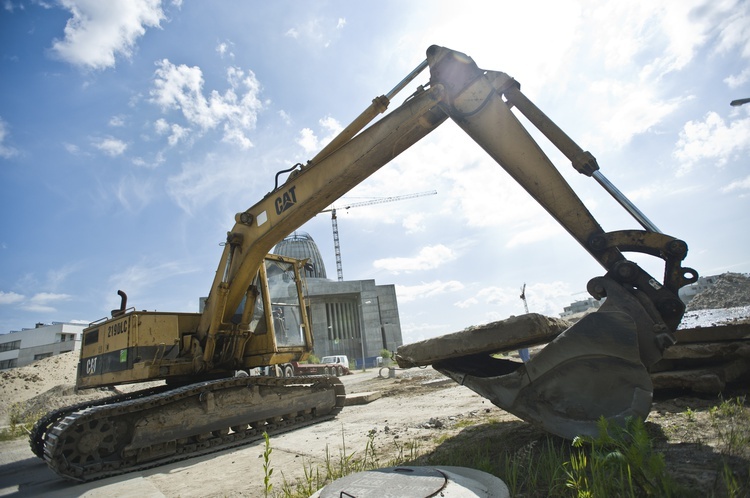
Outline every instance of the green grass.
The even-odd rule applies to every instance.
[[[272,494],[276,498],[297,498],[308,497],[327,484],[346,475],[371,469],[401,465],[444,465],[474,468],[499,477],[507,484],[511,496],[524,498],[551,497],[592,498],[597,497],[669,497],[696,496],[695,491],[678,484],[670,474],[663,455],[654,449],[655,429],[638,420],[629,420],[625,427],[613,426],[601,420],[597,437],[580,437],[571,442],[545,434],[525,424],[490,420],[477,427],[468,422],[453,425],[465,429],[454,436],[442,434],[432,440],[438,446],[428,453],[420,454],[418,442],[398,443],[394,440],[395,447],[381,447],[376,444],[374,431],[370,431],[365,449],[359,452],[348,450],[342,431],[342,448],[338,455],[331,455],[327,449],[324,464],[303,463],[304,478],[289,483],[284,477],[283,485]],[[750,412],[743,397],[722,401],[708,411],[708,418],[714,430],[721,453],[728,458],[717,468],[719,481],[716,496],[742,497],[750,491],[747,473],[738,474],[728,459],[733,458],[746,466],[750,451]],[[689,426],[698,423],[698,412],[688,409],[685,413]],[[487,437],[488,428],[508,426],[501,436]],[[267,448],[267,470],[272,472],[269,440]]]
[[[7,441],[23,437],[27,437],[36,422],[45,413],[34,413],[28,414],[24,412],[23,406],[19,403],[13,403],[9,409],[9,425],[7,428],[0,430],[0,441]]]
[[[280,493],[273,496],[288,498],[307,498],[325,485],[347,475],[377,468],[394,466],[417,457],[417,450],[418,446],[416,442],[410,442],[403,444],[395,443],[396,457],[383,462],[375,446],[375,431],[368,432],[368,440],[364,449],[361,453],[348,451],[342,428],[342,448],[337,456],[332,455],[327,448],[324,463],[320,466],[314,466],[309,463],[303,463],[304,478],[295,482],[289,482],[284,478]]]

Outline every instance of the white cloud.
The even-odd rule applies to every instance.
[[[152,182],[141,177],[137,178],[133,176],[124,176],[119,180],[115,193],[117,198],[122,206],[129,211],[134,212],[139,211],[149,204],[154,195],[154,187]]]
[[[464,309],[479,305],[487,309],[496,311],[493,319],[502,319],[514,314],[520,314],[525,311],[520,295],[522,287],[505,287],[492,286],[483,288],[467,299],[454,303],[455,306]],[[536,283],[526,287],[525,294],[529,311],[555,317],[572,299],[572,292],[568,283],[556,281],[548,283]]]
[[[455,260],[457,256],[453,250],[442,244],[432,246],[422,247],[417,256],[409,258],[405,257],[388,258],[375,260],[372,265],[377,269],[383,269],[396,274],[403,272],[408,272],[435,269],[450,261]]]
[[[154,122],[154,128],[157,133],[157,134],[161,135],[166,134],[170,129],[170,125],[165,119],[161,118]]]
[[[284,123],[288,125],[292,123],[292,119],[290,115],[285,111],[281,110],[277,112],[280,118],[281,118]]]
[[[31,302],[35,303],[44,304],[52,302],[56,302],[70,300],[71,296],[67,294],[53,293],[46,293],[37,293],[31,298]]]
[[[729,87],[733,89],[738,88],[750,81],[750,68],[745,68],[740,74],[736,75],[731,75],[723,80]]]
[[[18,294],[14,292],[8,292],[0,291],[0,305],[5,305],[14,304],[23,301],[25,298],[25,296]]]
[[[732,182],[728,185],[722,188],[720,192],[727,193],[737,191],[750,190],[750,176],[748,176],[743,179]]]
[[[194,161],[183,163],[180,172],[167,179],[166,190],[170,197],[187,213],[191,213],[196,209],[206,205],[218,197],[232,198],[233,194],[248,189],[248,177],[245,162],[229,156],[225,157],[215,154],[209,154],[201,161]]]
[[[110,118],[108,125],[114,127],[121,127],[125,125],[125,121],[124,117],[120,115],[117,115]]]
[[[165,17],[161,7],[161,0],[109,0],[105,2],[98,0],[60,0],[61,5],[73,15],[68,21],[64,30],[65,35],[62,40],[55,40],[52,45],[52,51],[61,59],[74,65],[94,69],[104,69],[114,66],[118,55],[129,58],[132,54],[136,41],[145,34],[147,28],[159,27],[161,22]]]
[[[18,150],[10,146],[6,145],[7,131],[7,125],[5,121],[0,117],[0,156],[7,159],[12,157],[18,154]]]
[[[521,231],[515,232],[505,246],[509,248],[531,244],[550,239],[564,232],[563,228],[557,223],[551,220],[533,224],[529,228]]]
[[[244,133],[255,128],[258,113],[264,106],[258,98],[260,91],[260,84],[252,71],[244,71],[233,66],[227,69],[227,81],[231,87],[222,94],[215,90],[211,91],[208,97],[203,95],[204,78],[201,70],[198,66],[174,65],[167,59],[157,62],[158,68],[155,73],[154,87],[150,92],[152,101],[161,107],[163,111],[172,110],[179,110],[190,125],[196,125],[205,131],[221,127],[223,131],[223,141],[239,145],[245,149],[253,145]],[[157,122],[158,127],[164,125]]]
[[[739,152],[750,147],[750,118],[738,119],[727,124],[717,112],[708,112],[703,121],[690,121],[685,124],[681,132],[673,154],[681,163],[677,175],[682,175],[691,171],[696,164],[707,161],[711,162],[714,167],[722,167]]]
[[[582,137],[581,141],[594,149],[608,149],[614,147],[620,148],[629,143],[635,136],[650,131],[692,97],[688,96],[662,99],[656,90],[657,86],[652,86],[642,81],[628,81],[611,78],[611,79],[595,81],[590,86],[588,98],[599,107],[593,110],[596,117],[597,127]]]
[[[130,266],[121,272],[111,275],[109,280],[115,288],[128,289],[128,297],[136,297],[157,283],[166,279],[196,272],[195,268],[188,265],[183,261],[172,261],[161,264],[152,264],[146,261],[141,262]]]
[[[284,33],[284,36],[297,40],[301,40],[307,47],[322,47],[327,48],[337,39],[342,35],[340,33],[346,24],[346,19],[342,18],[331,19],[311,18],[305,22],[291,28]]]
[[[319,120],[319,124],[324,135],[320,140],[313,130],[309,128],[305,128],[300,131],[297,143],[303,148],[306,153],[311,153],[318,152],[325,145],[335,138],[343,129],[342,125],[334,118],[328,116]]]
[[[69,143],[64,143],[63,146],[68,153],[75,155],[79,153],[80,149],[77,145]]]
[[[154,124],[155,131],[160,135],[164,135],[169,134],[167,141],[170,146],[174,146],[181,141],[186,140],[189,134],[190,130],[189,128],[185,128],[176,123],[171,125],[163,118],[157,120]]]
[[[62,301],[70,300],[71,296],[67,294],[51,293],[37,293],[26,302],[21,305],[21,308],[27,311],[42,313],[49,313],[56,312],[57,308],[53,305]]]
[[[426,227],[425,228],[424,222],[426,217],[424,213],[412,213],[405,216],[402,222],[402,226],[406,229],[406,233],[409,234],[421,232],[425,231]]]
[[[438,295],[461,290],[465,287],[461,282],[454,280],[445,282],[438,280],[433,282],[410,286],[402,285],[396,285],[396,291],[399,301],[404,303],[414,301],[420,299],[431,298]]]
[[[719,42],[717,48],[718,53],[726,53],[738,46],[742,56],[746,58],[750,58],[750,23],[747,22],[750,15],[750,5],[747,1],[741,0],[725,0],[718,2],[712,2],[709,4],[714,10],[709,21],[714,23],[714,28],[718,34]]]
[[[299,138],[296,140],[298,145],[300,145],[307,153],[311,153],[318,150],[318,140],[313,130],[309,128],[303,128],[299,134]]]
[[[100,139],[92,144],[96,148],[100,150],[106,154],[112,157],[118,156],[123,154],[127,148],[127,144],[121,140],[111,137],[107,137]]]
[[[234,59],[235,55],[230,48],[234,45],[232,42],[221,42],[216,46],[216,51],[222,59],[226,57],[231,58],[229,59]]]
[[[246,137],[240,129],[232,127],[226,127],[222,141],[224,142],[236,145],[245,150],[249,149],[253,147],[253,143]]]

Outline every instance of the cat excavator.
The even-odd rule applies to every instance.
[[[236,376],[235,372],[304,360],[312,349],[312,332],[307,315],[304,284],[300,270],[307,262],[268,253],[277,243],[449,119],[457,124],[558,221],[603,268],[606,274],[592,279],[587,289],[596,298],[606,297],[605,305],[558,336],[525,365],[497,367],[490,353],[440,362],[434,367],[491,400],[498,406],[566,438],[590,432],[600,418],[622,421],[625,416],[645,417],[649,412],[653,388],[647,371],[671,344],[685,309],[677,294],[681,287],[698,280],[696,271],[680,266],[688,251],[685,242],[662,233],[600,173],[596,159],[577,145],[521,92],[519,83],[505,73],[480,69],[468,55],[440,46],[430,46],[425,60],[388,93],[379,97],[314,158],[277,173],[273,189],[255,205],[235,215],[204,309],[199,313],[172,313],[131,309],[122,290],[120,308],[83,330],[77,388],[96,388],[161,380],[163,385],[52,411],[37,422],[30,437],[31,449],[58,474],[72,480],[85,481],[151,467],[231,447],[334,417],[344,407],[344,387],[336,377]],[[605,232],[519,120],[518,111],[568,158],[577,172],[597,180],[640,224],[642,228]],[[666,268],[661,282],[624,256],[624,252],[636,252],[662,259]],[[429,66],[430,78],[389,113],[385,113],[391,100]]]

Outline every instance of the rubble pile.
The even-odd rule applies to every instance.
[[[738,273],[726,273],[719,276],[715,284],[694,297],[687,306],[688,311],[676,335],[677,343],[666,350],[664,358],[651,368],[654,389],[684,389],[703,394],[720,394],[733,385],[750,379],[750,276]]]
[[[748,306],[750,306],[750,275],[738,273],[724,273],[718,277],[715,283],[709,288],[694,297],[687,305],[687,311],[730,308]]]

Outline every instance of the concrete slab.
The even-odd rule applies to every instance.
[[[651,373],[651,378],[655,389],[687,389],[698,393],[713,394],[721,393],[728,383],[750,374],[750,363],[746,358],[702,368]]]
[[[665,360],[679,360],[686,359],[695,360],[699,359],[704,360],[732,360],[739,357],[750,358],[750,341],[728,341],[724,342],[678,343],[665,350],[664,357]]]
[[[396,359],[400,367],[405,368],[428,365],[446,359],[480,353],[491,353],[511,351],[549,342],[571,325],[567,320],[532,313],[511,317],[505,320],[470,328],[463,331],[401,346],[397,349]]]
[[[730,341],[739,340],[750,340],[750,323],[739,323],[737,324],[724,324],[714,325],[707,327],[699,327],[676,330],[675,335],[678,344],[701,342]]]
[[[372,392],[352,393],[347,393],[345,399],[344,406],[360,405],[367,404],[380,398],[381,396],[381,391],[370,391]]]

